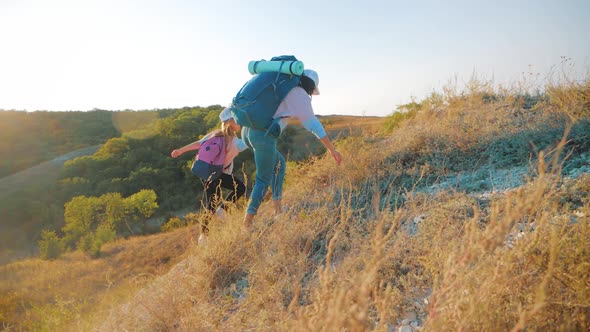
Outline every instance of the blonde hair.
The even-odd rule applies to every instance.
[[[229,121],[232,121],[230,120],[228,120],[221,123],[221,131],[225,137],[234,137],[236,136],[236,132],[233,130],[229,124]]]

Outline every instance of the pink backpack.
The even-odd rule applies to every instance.
[[[197,157],[193,165],[191,170],[193,174],[205,180],[214,180],[221,176],[225,159],[225,141],[224,136],[215,136],[208,139],[201,144]]]

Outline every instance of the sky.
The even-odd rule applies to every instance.
[[[294,55],[308,67],[319,73],[321,95],[312,97],[315,114],[371,115],[384,116],[391,114],[398,106],[439,91],[453,79],[460,86],[474,76],[505,85],[514,84],[531,72],[542,79],[557,71],[565,56],[578,72],[587,73],[590,66],[590,0],[520,1],[376,1],[372,0],[308,1],[217,0],[213,1],[147,0],[137,1],[113,0],[0,0],[0,109],[64,111],[102,109],[108,110],[174,108],[190,106],[228,105],[242,85],[251,77],[246,67],[250,60],[269,59],[276,55]]]

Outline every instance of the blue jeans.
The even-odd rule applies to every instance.
[[[247,210],[248,214],[256,214],[258,209],[270,184],[271,187],[273,201],[281,199],[286,166],[285,159],[277,149],[277,139],[266,135],[265,131],[258,130],[246,127],[242,128],[242,137],[245,143],[253,150],[256,169],[256,179]]]

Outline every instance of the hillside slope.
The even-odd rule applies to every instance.
[[[185,260],[122,303],[114,306],[96,326],[102,332],[123,328],[127,330],[389,330],[423,326],[428,330],[587,330],[590,326],[590,273],[590,121],[584,118],[573,124],[549,102],[527,109],[511,104],[469,96],[448,104],[444,109],[424,107],[414,118],[408,120],[388,137],[353,137],[338,143],[346,162],[339,168],[328,158],[321,158],[289,170],[285,200],[290,209],[282,215],[271,216],[268,205],[257,218],[253,234],[240,229],[242,213],[238,210],[212,226],[209,246],[191,248]]]
[[[330,160],[321,160],[312,166],[326,168],[318,173],[301,169],[289,176],[296,179],[298,188],[291,186],[285,198],[291,208],[282,216],[270,216],[268,209],[259,217],[254,234],[244,234],[240,227],[241,213],[237,210],[223,222],[215,224],[208,247],[192,247],[185,259],[120,305],[115,306],[98,326],[101,332],[121,328],[134,331],[178,329],[183,330],[342,330],[390,329],[405,324],[425,325],[434,330],[451,330],[461,327],[471,330],[507,329],[523,324],[544,329],[584,329],[588,327],[588,267],[590,263],[590,174],[563,181],[551,174],[540,177],[521,186],[500,191],[478,191],[470,193],[442,191],[436,194],[380,192],[381,181],[378,175],[365,182],[355,178],[355,169],[347,165],[344,172],[331,166]],[[384,157],[376,146],[360,156],[376,162]],[[404,196],[405,201],[398,210],[381,203],[394,200],[396,195]],[[350,159],[352,150],[345,153]]]
[[[39,224],[40,220],[22,219],[13,217],[20,214],[15,210],[37,205],[39,201],[39,192],[45,192],[54,185],[63,169],[64,162],[82,156],[94,154],[99,148],[100,144],[71,152],[60,156],[51,160],[0,179],[0,238],[2,242],[0,246],[0,264],[19,258],[30,256],[36,251],[37,244],[29,239],[37,238],[40,230],[33,230],[36,234],[32,235],[29,230],[37,228],[32,224]]]
[[[345,162],[337,167],[327,155],[287,166],[284,200],[287,210],[279,215],[272,215],[269,202],[263,205],[251,233],[242,230],[242,205],[230,212],[225,219],[211,223],[210,243],[204,247],[190,244],[182,255],[171,249],[171,242],[161,243],[159,256],[175,261],[135,287],[122,283],[115,296],[107,290],[94,296],[101,298],[96,308],[75,306],[83,301],[74,293],[46,299],[44,317],[34,316],[34,306],[20,313],[28,325],[5,319],[17,327],[26,326],[58,330],[142,331],[179,330],[184,331],[299,330],[370,330],[389,331],[421,326],[426,330],[588,330],[590,323],[590,171],[590,83],[567,95],[572,97],[565,107],[550,95],[531,104],[522,103],[515,95],[493,95],[476,92],[428,99],[419,104],[419,111],[406,116],[386,134],[368,133],[339,140],[337,144]],[[35,283],[23,280],[4,289],[2,294],[11,294],[24,282],[33,290]],[[1,268],[5,281],[14,278],[14,264]],[[187,227],[152,239],[191,232]],[[23,295],[16,301],[27,302]]]
[[[183,259],[186,251],[192,244],[196,234],[195,230],[186,228],[175,232],[120,240],[103,246],[100,258],[93,259],[80,252],[67,253],[58,260],[46,261],[37,258],[24,260],[0,266],[0,326],[7,331],[34,330],[57,331],[67,329],[75,331],[90,330],[88,312],[101,312],[108,309],[112,303],[126,298],[149,283],[149,281],[169,271],[171,267]]]

